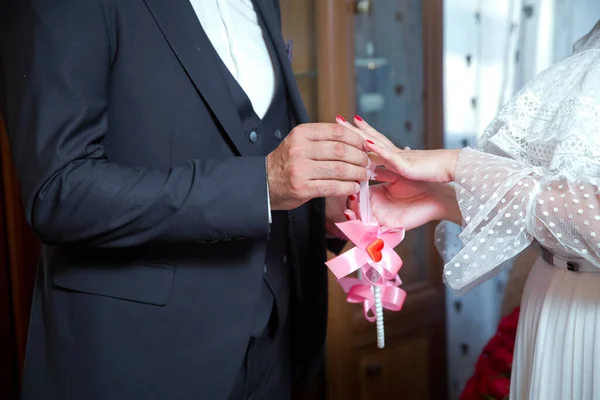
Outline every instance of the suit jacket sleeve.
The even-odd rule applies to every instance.
[[[102,247],[134,246],[156,241],[205,241],[247,237],[266,237],[269,231],[265,162],[264,157],[236,157],[220,160],[192,160],[167,170],[122,165],[107,160],[103,146],[103,138],[111,131],[107,112],[107,93],[109,89],[110,69],[116,53],[112,32],[107,27],[103,10],[95,0],[26,0],[4,2],[9,8],[4,10],[5,20],[0,29],[0,88],[3,92],[2,109],[10,138],[13,158],[20,183],[28,221],[42,241],[51,244],[79,244]]]

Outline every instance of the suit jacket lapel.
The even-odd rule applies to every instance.
[[[289,58],[288,57],[282,35],[281,26],[281,22],[275,8],[267,6],[263,0],[252,0],[259,18],[262,18],[268,34],[273,44],[277,58],[281,68],[288,93],[297,123],[303,123],[308,122],[308,116],[298,89],[296,81]]]
[[[197,89],[221,124],[239,155],[246,155],[249,143],[223,73],[219,57],[197,18],[193,8],[188,0],[144,0],[176,56]]]

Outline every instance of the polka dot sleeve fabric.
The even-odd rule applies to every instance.
[[[444,272],[446,281],[450,287],[459,292],[464,292],[499,272],[499,265],[518,254],[530,245],[534,239],[551,250],[564,251],[586,259],[600,267],[600,205],[598,199],[598,180],[545,174],[543,170],[513,160],[466,148],[459,157],[455,187],[458,201],[463,218],[463,230],[459,237],[464,245],[457,253],[445,258],[446,263]],[[443,240],[444,229],[442,224],[436,234],[438,243]]]
[[[531,209],[528,228],[542,246],[552,249],[565,251],[573,256],[583,258],[600,268],[600,215],[599,188],[600,180],[596,178],[580,178],[570,179],[566,177],[556,177],[549,179],[542,178],[539,185],[541,190],[534,200]]]

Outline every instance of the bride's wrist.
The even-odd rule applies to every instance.
[[[438,219],[450,221],[460,225],[462,222],[462,216],[456,196],[455,188],[453,184],[444,183],[446,184],[437,184],[434,190],[440,206],[440,209]]]
[[[448,151],[447,149],[448,155],[447,160],[448,164],[447,165],[449,179],[450,183],[455,181],[456,172],[460,155],[463,149],[449,149]]]

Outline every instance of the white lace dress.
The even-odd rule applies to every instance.
[[[463,230],[460,237],[464,246],[457,254],[447,258],[444,272],[447,285],[460,292],[467,290],[497,273],[502,263],[519,253],[535,240],[556,254],[585,259],[599,268],[598,272],[573,272],[552,266],[539,258],[529,276],[523,296],[511,385],[510,400],[575,400],[600,399],[600,60],[600,21],[593,30],[576,45],[576,51],[572,56],[541,74],[523,88],[501,111],[485,132],[478,144],[480,151],[465,148],[459,159],[456,182],[457,197],[463,216]],[[438,227],[437,240],[443,246],[444,228],[444,222]]]

